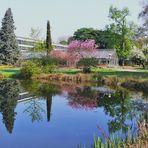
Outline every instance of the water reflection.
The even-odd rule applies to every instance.
[[[41,121],[42,119],[42,112],[45,112],[44,108],[39,104],[40,102],[35,99],[36,98],[45,99],[46,101],[47,118],[48,123],[49,122],[51,117],[51,112],[52,100],[52,96],[57,94],[58,92],[59,94],[59,91],[57,87],[53,85],[45,84],[47,83],[43,84],[38,83],[40,82],[32,81],[31,83],[27,81],[23,82],[22,81],[22,86],[24,89],[25,90],[29,92],[32,96],[34,96],[34,99],[31,100],[30,105],[24,112],[28,112],[32,119],[32,122],[37,121]]]
[[[104,96],[104,98],[99,101],[98,106],[100,107],[104,107],[104,109],[105,113],[111,117],[113,117],[108,121],[108,125],[110,133],[113,133],[122,129],[123,132],[126,133],[129,127],[129,122],[128,124],[127,119],[132,120],[134,117],[134,113],[132,113],[132,107],[129,101],[130,97],[129,92],[123,89],[118,89],[120,90],[116,90],[110,97],[106,96]]]
[[[53,100],[57,94],[60,98],[64,98],[68,102],[68,106],[75,110],[84,111],[88,111],[93,112],[98,109],[103,109],[102,112],[103,117],[102,118],[106,119],[107,117],[107,122],[109,134],[118,132],[120,131],[126,135],[129,129],[134,133],[137,124],[137,120],[141,119],[140,115],[145,115],[144,113],[138,110],[138,112],[134,109],[130,100],[133,96],[127,90],[120,88],[113,90],[109,88],[105,87],[98,87],[90,85],[67,84],[45,83],[41,83],[34,81],[30,82],[24,81],[20,82],[16,80],[4,80],[0,82],[0,111],[2,115],[3,119],[2,120],[5,125],[8,132],[12,134],[15,119],[16,115],[15,109],[17,104],[23,103],[23,113],[28,116],[32,123],[36,122],[42,122],[45,117],[47,122],[52,121],[52,110],[54,110],[53,105]],[[66,111],[64,114],[68,114]],[[82,124],[78,126],[83,126]],[[104,126],[100,128],[105,128]],[[89,120],[91,120],[91,116]],[[66,106],[63,107],[66,108]]]
[[[45,113],[45,111],[40,101],[35,99],[33,99],[29,100],[26,104],[28,105],[24,111],[24,113],[28,114],[28,116],[30,116],[32,122],[38,121],[36,122],[42,121],[43,117],[42,118],[42,113]]]
[[[9,133],[12,133],[15,119],[16,114],[15,110],[16,104],[17,106],[17,101],[19,97],[20,86],[18,81],[14,80],[14,81],[3,80],[5,81],[0,81],[0,112],[2,113],[3,119],[3,123],[4,123],[6,128]]]
[[[69,105],[74,108],[84,109],[88,110],[86,109],[92,109],[97,107],[98,97],[98,92],[94,90],[92,90],[90,86],[86,86],[82,87],[77,87],[72,91],[68,92],[67,90],[68,95],[67,98],[69,102]]]

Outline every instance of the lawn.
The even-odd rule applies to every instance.
[[[130,71],[126,71],[125,69],[125,71],[110,69],[94,69],[96,70],[92,70],[98,72],[103,76],[111,76],[124,77],[128,77],[139,78],[148,79],[148,70],[144,70]]]
[[[148,79],[148,70],[140,70],[140,69],[136,71],[125,71],[127,70],[123,71],[109,68],[93,68],[92,71],[93,73],[98,72],[103,76],[113,76],[124,77],[128,77],[139,78]],[[77,69],[61,69],[57,71],[59,72],[69,74],[76,74],[81,72],[83,70]]]
[[[103,76],[111,76],[126,77],[130,77],[142,79],[148,79],[148,70],[144,70],[130,71],[126,71],[107,68],[93,68],[92,71],[93,73],[97,72],[101,74]],[[19,74],[20,72],[20,68],[8,67],[4,67],[0,66],[0,74],[2,74],[5,78],[6,76],[6,78],[15,76]],[[82,70],[80,69],[71,69],[66,68],[62,69],[58,69],[57,72],[58,73],[72,74],[76,74],[82,72]]]
[[[12,67],[8,68],[10,67],[3,68],[5,67],[0,67],[0,74],[7,78],[10,77],[12,77],[18,75],[20,72],[20,68],[14,68]]]

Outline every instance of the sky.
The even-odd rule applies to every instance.
[[[143,0],[0,0],[0,20],[1,22],[3,17],[5,13],[5,11],[9,8],[11,8],[13,13],[14,21],[15,21],[16,31],[15,31],[17,36],[29,37],[31,27],[35,28],[39,28],[41,31],[41,37],[45,39],[46,33],[46,28],[47,20],[50,20],[51,26],[51,32],[53,41],[56,42],[61,38],[73,35],[74,31],[75,31],[80,28],[85,27],[89,27],[97,29],[102,29],[104,28],[106,24],[110,24],[111,22],[108,17],[109,9],[110,5],[117,7],[121,9],[124,7],[128,7],[130,11],[130,15],[128,18],[129,21],[134,21],[135,23],[139,23],[138,18],[137,19],[139,12],[140,12],[142,7],[141,2]]]

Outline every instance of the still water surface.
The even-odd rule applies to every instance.
[[[33,82],[22,82],[15,80],[4,80],[0,82],[0,148],[76,148],[80,145],[84,145],[89,148],[93,143],[94,136],[101,136],[105,141],[103,134],[107,136],[111,134],[120,135],[125,138],[129,130],[135,137],[137,130],[137,121],[145,115],[147,111],[138,110],[131,104],[131,99],[136,98],[143,98],[144,96],[140,93],[134,92],[130,92],[122,88],[111,89],[105,86],[101,86],[70,84],[57,84]]]

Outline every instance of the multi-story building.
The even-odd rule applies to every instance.
[[[17,38],[19,49],[20,50],[22,55],[22,59],[27,59],[35,57],[40,57],[46,54],[45,52],[34,52],[31,50],[35,45],[38,41],[30,38],[22,37],[17,37]],[[54,43],[52,44],[54,49],[55,50],[59,50],[63,51],[67,50],[68,46]],[[41,42],[43,42],[42,39]]]

